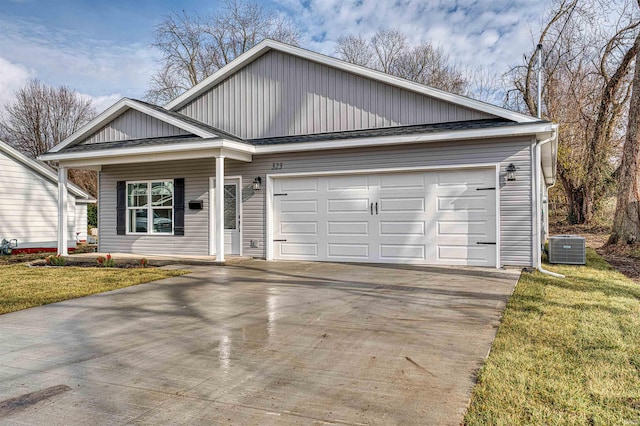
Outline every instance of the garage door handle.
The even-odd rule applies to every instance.
[[[496,245],[496,242],[476,242],[476,244],[481,245]]]
[[[284,239],[274,239],[273,242],[285,242],[288,240]]]
[[[371,203],[370,208],[371,215],[373,215],[373,203]]]
[[[376,215],[378,215],[378,202],[376,202],[375,205]]]

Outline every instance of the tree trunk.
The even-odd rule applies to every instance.
[[[634,243],[640,241],[640,49],[637,49],[636,59],[629,113],[627,132],[621,161],[618,185],[617,203],[612,232],[608,244]],[[635,39],[635,45],[640,47],[640,33]]]

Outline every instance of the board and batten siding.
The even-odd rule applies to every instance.
[[[242,250],[244,256],[265,257],[266,203],[265,175],[283,173],[305,173],[379,169],[446,166],[473,164],[500,163],[501,189],[500,196],[501,260],[503,265],[532,265],[531,150],[533,140],[529,138],[515,138],[496,141],[475,141],[428,143],[389,147],[380,147],[254,156],[251,163],[227,160],[225,166],[225,176],[242,176],[243,215],[241,224],[243,233]],[[144,254],[163,254],[208,255],[208,177],[214,175],[215,165],[214,157],[196,160],[116,166],[104,166],[100,175],[100,251],[134,252]],[[204,201],[204,209],[200,211],[185,210],[185,236],[116,236],[115,211],[115,190],[117,180],[140,180],[174,178],[185,177],[186,200],[199,199]],[[504,168],[511,162],[517,167],[517,181],[504,182]],[[254,192],[251,183],[257,175],[263,178],[263,188]],[[282,170],[272,170],[273,163],[282,163]],[[259,248],[251,248],[251,240],[257,240]]]
[[[58,188],[57,183],[45,178],[20,162],[0,152],[0,218],[0,239],[18,239],[18,248],[46,248],[57,247],[58,205]],[[69,193],[67,206],[68,216],[68,247],[75,247],[76,215],[75,197]]]
[[[306,134],[418,124],[438,123],[493,118],[490,114],[463,107],[414,92],[353,74],[299,57],[276,51],[269,51],[202,95],[180,108],[178,112],[242,138],[256,138]]]
[[[81,144],[90,144],[135,139],[146,138],[165,137],[190,134],[189,132],[133,109],[129,109],[117,117],[108,124],[84,140]]]

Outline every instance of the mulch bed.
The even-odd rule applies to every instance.
[[[76,267],[86,267],[105,268],[105,266],[100,265],[96,262],[86,262],[66,261],[65,267],[71,266]],[[128,269],[133,268],[141,268],[140,263],[138,262],[132,263],[120,262],[116,262],[112,268]],[[36,267],[52,267],[48,264],[45,259],[40,259],[29,262],[29,266]],[[147,269],[148,268],[156,267],[154,266],[146,265]]]

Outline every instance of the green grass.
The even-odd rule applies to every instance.
[[[103,292],[144,283],[187,273],[187,271],[172,271],[154,268],[132,268],[128,269],[110,268],[92,268],[70,267],[58,268],[36,267],[30,267],[23,265],[13,265],[9,266],[0,266],[0,314]]]
[[[524,273],[508,303],[489,357],[479,375],[465,419],[467,425],[573,424],[640,424],[640,286],[614,270],[592,250],[588,250],[587,266],[548,266],[549,269],[566,275],[566,279],[558,279],[539,273]]]

